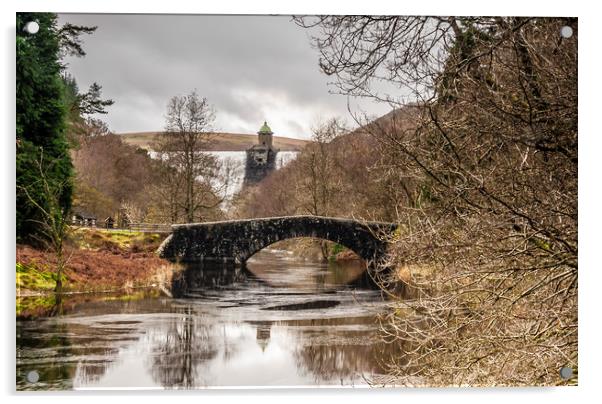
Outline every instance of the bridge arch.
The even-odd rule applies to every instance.
[[[317,241],[327,241],[334,242],[354,252],[360,258],[367,260],[359,255],[361,254],[354,250],[354,247],[350,247],[346,245],[342,242],[317,236],[292,236],[294,237],[289,237],[276,241],[265,246],[259,249],[254,251],[250,251],[249,255],[245,261],[253,257],[254,255],[267,248],[269,248],[278,243],[282,241],[297,239],[313,239]]]
[[[255,253],[276,242],[297,237],[312,237],[332,241],[351,249],[367,262],[372,262],[383,257],[386,251],[386,242],[382,236],[392,233],[396,228],[396,224],[377,222],[365,222],[349,219],[313,216],[289,216],[279,217],[177,225],[172,226],[173,232],[163,243],[159,249],[160,257],[189,262],[206,260],[243,263]]]

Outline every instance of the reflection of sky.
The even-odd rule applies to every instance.
[[[107,365],[108,368],[100,379],[96,381],[92,380],[87,380],[82,376],[81,365],[79,366],[75,376],[73,385],[75,389],[82,388],[107,387],[114,388],[157,387],[155,383],[145,361],[140,359],[145,357],[148,353],[148,349],[143,338],[134,344],[120,351],[115,362]]]
[[[263,351],[257,340],[257,327],[246,323],[231,323],[216,327],[210,342],[220,344],[217,355],[212,359],[196,365],[198,373],[203,375],[202,380],[210,386],[241,386],[300,385],[315,383],[312,377],[299,375],[297,362],[293,351],[295,336],[288,332],[285,327],[276,326],[271,329],[269,340]],[[157,339],[164,340],[166,327],[147,329],[146,335],[135,343],[119,351],[115,362],[108,365],[104,375],[98,380],[85,380],[80,364],[75,376],[74,388],[116,388],[157,387],[157,383],[153,378],[148,358],[153,355],[152,348],[156,344]],[[233,350],[235,354],[227,358],[226,350]],[[207,343],[210,341],[195,341],[199,343]]]
[[[195,341],[195,345],[216,344],[218,349],[216,355],[211,359],[194,363],[196,387],[227,386],[281,386],[314,385],[322,376],[304,370],[304,365],[296,354],[303,343],[298,333],[287,326],[279,325],[272,326],[267,344],[263,348],[257,338],[257,326],[246,323],[237,323],[216,325],[208,341]],[[119,351],[114,362],[105,364],[106,368],[104,374],[98,379],[87,380],[82,369],[87,363],[80,363],[76,372],[73,385],[75,389],[114,388],[149,388],[164,387],[153,376],[152,357],[158,353],[152,351],[158,340],[163,340],[168,327],[148,328],[144,336],[133,344]],[[364,384],[360,376],[350,374],[345,379],[346,384]],[[341,378],[337,377],[329,381],[325,374],[323,384],[341,384]],[[344,373],[346,369],[338,369]],[[366,360],[370,358],[356,358]],[[353,373],[354,368],[348,370]]]
[[[227,339],[237,339],[237,354],[229,360],[224,361],[220,354],[208,363],[209,373],[214,375],[214,385],[237,385],[242,386],[286,385],[309,384],[313,382],[311,378],[301,378],[298,374],[296,361],[291,350],[291,341],[294,337],[280,327],[272,328],[269,342],[263,351],[256,339],[256,327],[246,324],[227,325],[225,331]]]
[[[278,268],[267,265],[262,274],[269,276],[277,272],[290,279],[286,274],[304,272],[307,279],[295,278],[294,287],[272,287],[260,282],[240,281],[212,290],[208,287],[198,291],[198,297],[185,299],[146,299],[135,301],[94,301],[76,306],[66,316],[54,318],[50,321],[29,322],[20,330],[21,335],[27,333],[21,343],[26,345],[29,337],[37,341],[35,345],[22,347],[27,353],[27,361],[21,367],[42,366],[58,369],[63,366],[70,369],[66,382],[73,378],[73,388],[137,388],[237,386],[281,386],[365,384],[364,377],[379,371],[375,338],[378,333],[374,315],[386,306],[376,291],[339,288],[327,294],[312,287],[314,273],[294,262],[287,264],[287,260],[276,260]],[[339,306],[325,309],[316,308],[297,311],[272,309],[276,305],[319,301],[324,299],[339,301]],[[62,346],[39,345],[39,341],[51,341],[51,336],[64,336]],[[58,386],[59,379],[45,380],[49,386]],[[264,263],[271,256],[272,252],[264,255]],[[253,265],[258,266],[262,260],[257,258]]]
[[[285,386],[331,384],[340,385],[342,378],[345,384],[364,384],[360,373],[369,374],[374,365],[374,358],[365,351],[366,338],[376,329],[368,316],[367,323],[354,325],[353,315],[361,314],[353,309],[349,316],[324,322],[315,312],[310,316],[308,312],[300,323],[265,320],[281,316],[295,317],[295,312],[254,311],[258,314],[253,318],[253,310],[221,309],[216,306],[201,304],[209,312],[199,313],[196,308],[202,303],[197,303],[193,313],[189,316],[176,313],[134,314],[119,314],[110,316],[115,323],[122,321],[140,321],[132,333],[142,336],[134,342],[123,343],[119,341],[108,344],[121,346],[117,353],[93,358],[80,356],[73,383],[73,388],[148,388],[177,386],[180,381],[179,366],[183,363],[191,363],[194,387],[229,386]],[[96,316],[72,319],[94,327],[100,326],[113,327],[105,324],[108,316]],[[306,348],[316,345],[321,358],[337,358],[332,362],[314,364],[312,348],[304,353]],[[190,349],[182,347],[185,324],[191,325]],[[99,367],[105,367],[102,373],[87,378],[88,367]],[[358,333],[365,336],[358,342],[353,336]],[[200,352],[213,352],[207,357],[199,357]],[[245,322],[255,318],[260,319],[258,323]],[[164,349],[166,345],[170,347],[167,355]],[[170,379],[170,372],[174,372],[176,376]],[[166,354],[161,362],[156,360]],[[359,343],[357,350],[352,346]],[[338,312],[338,316],[346,314]]]

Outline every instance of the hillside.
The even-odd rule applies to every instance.
[[[212,146],[209,150],[214,151],[243,151],[257,142],[257,135],[232,133],[219,133],[215,135],[215,139]],[[134,132],[119,134],[126,143],[143,148],[148,149],[150,145],[154,142],[156,135],[160,132]],[[275,136],[273,138],[274,146],[282,151],[298,151],[302,149],[308,141],[304,140]]]

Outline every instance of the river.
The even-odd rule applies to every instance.
[[[144,297],[137,299],[109,296],[80,299],[76,304],[65,304],[60,315],[17,320],[17,389],[193,388],[239,386],[360,386],[386,373],[383,363],[394,348],[380,340],[376,316],[387,306],[380,292],[360,285],[364,264],[358,261],[319,263],[295,260],[287,251],[265,249],[252,257],[245,268],[226,268],[190,267],[174,288],[175,297]]]

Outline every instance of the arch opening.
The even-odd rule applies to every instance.
[[[247,243],[246,248],[240,250],[237,259],[239,263],[243,264],[258,252],[277,243],[285,243],[290,240],[303,239],[316,239],[333,245],[337,245],[367,262],[371,261],[380,254],[381,246],[380,242],[371,235],[362,234],[363,239],[359,240],[354,237],[348,237],[345,231],[338,230],[331,232],[318,227],[308,231],[303,228],[300,232],[295,229],[275,229],[251,240]]]
[[[292,237],[287,237],[271,242],[256,250],[250,253],[246,259],[247,261],[251,259],[259,253],[266,250],[279,251],[287,251],[291,257],[300,260],[306,260],[321,261],[345,259],[367,261],[358,254],[353,248],[336,241],[319,237],[305,236],[294,236]]]
[[[271,286],[307,290],[327,290],[340,288],[358,281],[366,273],[367,263],[359,255],[348,248],[332,241],[310,237],[296,237],[274,242],[257,251],[246,261],[245,266],[248,271],[260,280]]]

